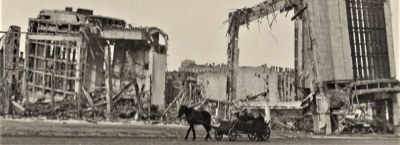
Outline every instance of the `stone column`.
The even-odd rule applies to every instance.
[[[392,102],[393,108],[392,106],[393,112],[393,124],[395,128],[394,129],[394,133],[399,136],[400,136],[400,94],[395,94],[392,98],[391,96]]]
[[[318,94],[316,98],[316,111],[313,115],[313,122],[314,132],[316,133],[320,133],[331,134],[332,132],[331,121],[329,109],[329,98],[326,96],[322,94]]]
[[[374,118],[379,119],[378,122],[380,125],[381,123],[383,127],[383,131],[387,131],[387,126],[386,109],[386,100],[376,100],[375,104],[376,106],[376,117]]]

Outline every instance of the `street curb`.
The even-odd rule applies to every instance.
[[[374,135],[368,136],[332,136],[326,135],[328,136],[318,135],[314,135],[309,138],[320,139],[391,139],[396,138],[400,139],[399,137],[395,135],[391,136],[372,136]]]

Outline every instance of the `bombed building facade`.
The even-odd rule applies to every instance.
[[[295,85],[298,89],[297,94],[305,93],[308,101],[312,102],[314,108],[312,113],[314,133],[324,133],[341,132],[341,125],[343,120],[351,120],[355,122],[352,126],[369,124],[362,118],[349,118],[348,115],[354,115],[354,110],[365,110],[363,106],[374,110],[373,118],[372,122],[377,122],[380,131],[400,132],[399,105],[398,101],[400,97],[397,93],[400,91],[399,81],[395,79],[395,66],[390,5],[389,0],[341,0],[331,1],[309,0],[267,0],[249,8],[240,9],[229,13],[229,26],[228,31],[229,39],[227,52],[228,56],[228,99],[233,100],[239,96],[239,57],[238,38],[239,28],[243,25],[247,25],[251,22],[271,15],[275,16],[277,11],[283,12],[293,10],[295,14],[292,18],[295,24],[295,39],[294,43],[295,61]]]
[[[14,96],[14,98],[20,97],[21,88],[22,82],[22,76],[23,71],[21,71],[23,68],[21,64],[23,64],[23,60],[20,55],[19,49],[20,35],[21,29],[17,26],[10,26],[7,32],[9,32],[1,38],[0,47],[0,86],[2,86],[0,89],[0,96]],[[0,100],[0,111],[5,114],[12,113],[11,101],[11,97],[5,97]]]
[[[141,107],[131,107],[138,109],[149,109],[152,105],[160,108],[164,107],[164,99],[166,60],[166,56],[168,48],[168,35],[156,27],[136,27],[126,24],[125,20],[102,16],[94,15],[92,10],[78,8],[75,12],[72,8],[68,7],[64,10],[42,10],[36,18],[30,18],[26,37],[25,54],[21,89],[23,99],[13,101],[25,104],[22,110],[30,108],[39,103],[50,103],[50,106],[37,107],[32,112],[52,112],[61,110],[80,113],[89,110],[96,110],[106,109],[105,114],[110,116],[116,105],[123,100],[128,100]],[[18,52],[20,32],[20,27],[10,27],[10,31],[18,33],[7,33],[2,51],[2,54],[16,54],[14,55],[2,55],[2,75],[8,84],[13,84],[11,79],[15,73],[8,70],[15,70],[14,57],[18,58]],[[11,94],[1,96],[5,98],[11,98]]]
[[[30,115],[79,116],[105,116],[110,119],[114,116],[128,116],[134,112],[150,112],[154,110],[164,110],[163,117],[174,102],[178,106],[185,103],[192,107],[197,107],[207,104],[214,117],[224,111],[229,120],[235,106],[238,101],[262,95],[264,99],[258,102],[267,102],[271,112],[271,116],[279,114],[283,116],[297,115],[301,117],[311,116],[313,132],[327,134],[344,131],[346,127],[372,126],[367,130],[386,132],[400,132],[400,83],[396,78],[391,13],[389,0],[266,0],[251,7],[234,10],[228,14],[228,25],[227,64],[206,64],[200,65],[191,60],[183,61],[178,71],[166,72],[168,44],[168,34],[155,27],[134,27],[122,19],[96,15],[91,10],[78,8],[75,12],[70,6],[63,10],[42,10],[37,17],[29,19],[27,32],[22,32],[19,26],[11,26],[1,38],[0,45],[0,110],[2,114],[11,114],[17,111]],[[239,65],[239,29],[266,16],[270,27],[277,24],[275,19],[278,12],[295,11],[292,19],[294,26],[294,69],[288,69],[272,66],[247,67]],[[26,33],[24,53],[19,53],[21,33]],[[304,114],[288,114],[287,106],[293,106],[295,110],[304,109]]]
[[[293,69],[278,67],[274,66],[268,67],[267,65],[263,65],[258,67],[240,67],[239,72],[239,84],[238,88],[239,92],[238,99],[248,96],[254,95],[263,92],[269,92],[270,95],[277,98],[269,98],[278,102],[300,101],[303,98],[295,98],[294,75]],[[185,65],[188,61],[183,61],[179,70],[182,72],[197,73],[197,83],[202,86],[204,90],[203,97],[219,100],[227,100],[226,91],[227,91],[226,84],[227,80],[226,75],[228,70],[226,64],[217,64],[219,65],[211,64],[199,65],[194,63],[194,62],[190,65]]]

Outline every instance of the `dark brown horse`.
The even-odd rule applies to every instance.
[[[187,122],[188,122],[190,126],[185,137],[185,140],[187,140],[189,133],[192,129],[193,135],[193,140],[197,139],[196,138],[195,129],[194,130],[194,125],[200,124],[203,125],[207,133],[205,140],[211,139],[211,135],[210,137],[209,132],[211,129],[211,114],[205,111],[197,111],[192,108],[182,105],[179,108],[178,117],[182,117],[182,115],[185,115],[185,118]]]

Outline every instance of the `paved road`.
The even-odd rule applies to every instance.
[[[0,145],[7,144],[72,144],[76,145],[83,144],[101,144],[105,145],[120,144],[137,144],[141,145],[152,144],[187,144],[192,145],[201,144],[205,145],[230,144],[268,144],[272,145],[295,144],[302,144],[306,145],[311,144],[351,145],[362,145],[366,144],[387,145],[400,145],[400,138],[384,135],[360,135],[354,136],[350,135],[346,136],[308,136],[304,134],[281,132],[272,132],[271,139],[267,142],[255,142],[249,141],[247,137],[243,137],[234,142],[229,141],[226,137],[221,141],[214,140],[214,130],[211,133],[213,140],[204,142],[205,131],[201,126],[196,129],[197,141],[185,141],[181,138],[186,134],[187,126],[150,125],[118,124],[97,124],[81,122],[75,122],[29,121],[8,120],[0,119]]]
[[[400,144],[400,138],[384,139],[309,139],[296,139],[292,138],[288,139],[271,139],[267,142],[254,142],[250,141],[246,138],[238,138],[238,140],[234,142],[228,141],[228,139],[224,138],[220,142],[213,139],[210,141],[204,141],[200,138],[195,141],[185,141],[181,139],[175,138],[128,138],[120,137],[116,138],[98,137],[25,137],[3,136],[0,143],[5,145],[12,144],[28,144],[37,145],[54,144],[61,145],[65,144],[82,145],[90,144],[111,145],[133,144],[144,145],[170,145],[175,144],[206,145],[242,144],[251,145],[267,144],[272,145],[308,145],[312,144],[335,145],[396,145]]]

